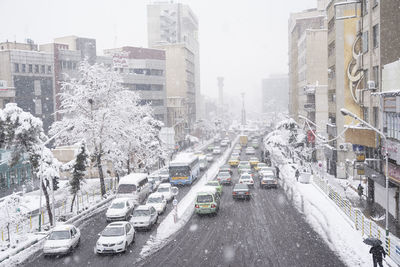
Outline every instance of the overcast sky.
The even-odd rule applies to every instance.
[[[254,103],[254,107],[260,107],[259,101],[261,94],[261,80],[272,74],[288,72],[288,43],[287,24],[289,13],[315,7],[317,0],[195,0],[174,1],[188,4],[199,19],[200,28],[199,32],[201,68],[201,88],[202,94],[217,97],[217,76],[225,76],[225,91],[232,95],[237,95],[241,92],[246,92],[246,101]],[[0,42],[5,40],[22,42],[27,38],[31,38],[37,43],[47,43],[52,42],[54,38],[69,35],[74,35],[96,39],[98,53],[102,54],[102,49],[129,45],[147,47],[147,32],[146,5],[152,1],[145,0],[69,0],[65,1],[55,0],[0,0]]]

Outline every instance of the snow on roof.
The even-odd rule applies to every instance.
[[[185,165],[189,164],[193,161],[198,158],[197,156],[192,153],[180,153],[174,160],[170,162],[170,166],[174,166]]]
[[[197,194],[206,193],[211,193],[215,194],[217,191],[215,187],[213,186],[202,186],[204,187],[200,187],[197,191]]]
[[[119,184],[133,184],[144,178],[145,178],[149,175],[145,173],[132,173],[125,176],[120,179]]]

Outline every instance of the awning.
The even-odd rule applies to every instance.
[[[349,143],[366,146],[367,147],[375,148],[377,147],[376,142],[377,144],[376,137],[376,132],[370,129],[362,128],[350,128],[350,126],[344,133],[346,142]]]

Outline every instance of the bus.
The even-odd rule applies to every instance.
[[[191,184],[197,179],[200,174],[200,166],[198,156],[191,153],[182,153],[169,164],[170,183],[176,185],[182,185]]]

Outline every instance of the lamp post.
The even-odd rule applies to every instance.
[[[385,147],[385,154],[384,152],[385,158],[385,170],[386,190],[385,188],[386,196],[386,207],[385,222],[385,226],[386,236],[388,236],[389,232],[388,228],[389,210],[388,212],[389,206],[389,188],[388,167],[388,158],[387,143],[387,139],[384,133],[377,129],[367,122],[363,120],[353,113],[349,111],[346,109],[342,108],[340,111],[343,116],[349,116],[359,121],[365,125],[369,128],[377,133],[384,139]]]
[[[42,211],[42,202],[43,186],[42,188],[43,180],[43,173],[42,175],[43,167],[43,152],[46,145],[57,137],[62,133],[68,130],[72,130],[75,126],[69,126],[59,132],[44,142],[42,143],[41,148],[40,167],[40,172],[39,170],[40,176],[40,183],[39,181],[40,186],[40,190],[39,207],[39,231],[41,231],[41,227],[42,223],[41,219]],[[52,211],[53,225],[55,222],[55,215],[54,198],[55,200],[54,193],[54,189],[53,184],[51,184],[52,188]]]

